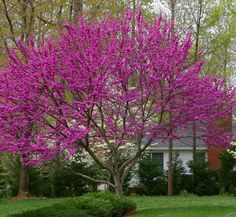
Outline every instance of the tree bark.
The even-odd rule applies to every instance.
[[[74,16],[73,18],[75,23],[76,23],[79,16],[82,15],[83,9],[83,0],[74,0],[73,3],[74,12]]]
[[[119,196],[123,196],[124,192],[123,191],[123,187],[121,179],[121,177],[117,175],[118,176],[113,176],[114,181],[115,185],[114,189],[115,189],[116,194]]]
[[[197,3],[199,3],[199,10],[197,19],[196,24],[196,39],[194,55],[194,64],[196,64],[198,60],[199,45],[200,31],[202,15],[202,10],[203,4],[202,6],[203,1],[201,0]],[[192,133],[193,139],[193,150],[192,148],[193,154],[193,163],[195,164],[197,160],[197,155],[196,157],[197,149],[196,133],[197,129],[196,126],[196,122],[194,121],[193,120],[192,129],[193,135]]]
[[[18,196],[29,196],[29,189],[28,185],[29,179],[28,170],[29,168],[22,163],[22,159],[21,158],[20,167],[20,176],[19,183]]]
[[[173,140],[171,137],[169,140],[169,154],[168,152],[169,156],[168,169],[168,196],[173,196]]]
[[[169,141],[169,149],[168,156],[169,154],[168,165],[168,191],[167,195],[169,196],[173,196],[173,138],[169,138],[168,143]],[[172,0],[170,1],[171,9],[171,19],[174,20],[175,18],[175,12],[176,0]],[[172,38],[174,35],[174,28],[172,28],[171,32]],[[171,112],[169,115],[169,122],[171,122]],[[173,132],[170,128],[170,133],[172,134]],[[171,108],[171,103],[170,106]]]
[[[192,133],[193,139],[193,149],[192,150],[193,154],[192,152],[193,156],[193,163],[195,164],[197,160],[197,156],[196,155],[197,151],[197,147],[196,134],[196,123],[197,122],[193,121],[192,127],[193,135]]]

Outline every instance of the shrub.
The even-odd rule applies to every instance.
[[[186,177],[186,173],[185,169],[183,165],[183,161],[181,160],[179,156],[179,152],[175,152],[175,154],[173,160],[173,192],[175,195],[180,194],[180,192],[184,190],[184,178]]]
[[[92,190],[95,190],[96,183],[86,180],[76,175],[71,171],[67,169],[63,168],[55,162],[51,162],[37,167],[30,168],[29,173],[29,189],[32,196],[41,197],[41,196],[48,197],[63,197],[80,196]],[[98,171],[95,165],[87,165],[87,163],[83,162],[83,157],[80,159],[74,161],[76,162],[66,162],[63,164],[67,163],[69,168],[71,166],[75,171],[79,171],[92,177],[96,177]]]
[[[208,169],[210,163],[205,160],[197,160],[195,164],[191,160],[188,165],[192,174],[190,177],[188,185],[188,192],[201,196],[206,195],[214,195],[219,194],[220,185],[218,181],[217,173]]]
[[[159,167],[158,162],[151,160],[150,156],[144,156],[139,162],[139,167],[137,171],[139,179],[140,187],[140,193],[146,195],[166,195],[167,191],[167,179],[166,175],[159,170]]]
[[[96,193],[92,194],[88,194],[85,196],[78,198],[69,198],[59,203],[53,205],[49,207],[45,207],[35,210],[31,210],[27,211],[17,214],[10,215],[9,217],[120,217],[127,212],[136,208],[136,205],[132,202],[125,198],[116,196],[116,195],[109,193]]]
[[[166,195],[167,193],[167,171],[163,173],[159,170],[159,166],[157,161],[151,159],[150,156],[145,156],[140,162],[138,172],[140,182],[141,194],[150,195]],[[184,185],[185,171],[182,160],[179,157],[179,153],[177,152],[176,151],[173,160],[173,186],[174,194],[179,194],[183,189],[184,191]]]
[[[0,153],[0,198],[6,198],[11,197],[16,195],[18,191],[19,181],[19,171],[20,167],[19,166],[19,159],[11,156],[5,153]]]
[[[220,176],[221,190],[221,194],[225,194],[226,193],[236,195],[236,170],[235,172],[236,164],[236,159],[232,153],[236,151],[236,147],[235,145],[231,145],[233,146],[230,146],[229,150],[224,151],[220,156],[219,158],[221,161]]]
[[[80,198],[74,198],[68,199],[68,200],[63,202],[63,205],[64,207],[69,206],[73,208],[73,209],[86,210],[86,212],[92,216],[101,217],[112,217],[112,208],[113,210],[112,204],[108,201],[99,198],[87,197],[82,197]],[[55,205],[58,206],[60,206],[60,204]]]
[[[11,215],[10,217],[91,217],[85,210],[71,209],[71,207],[63,207],[54,206],[50,207],[47,207],[34,210],[27,211],[16,214]]]
[[[109,192],[99,192],[97,193],[91,193],[84,195],[87,197],[91,197],[103,199],[103,200],[108,201],[111,203],[113,208],[112,213],[112,217],[119,217],[128,212],[128,211],[135,210],[136,208],[136,204],[133,202],[124,197],[118,197],[114,194]]]

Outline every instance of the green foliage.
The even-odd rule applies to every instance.
[[[167,193],[167,172],[161,172],[159,168],[158,162],[151,160],[150,156],[145,156],[140,162],[138,172],[138,174],[140,182],[141,194],[150,195],[166,195]],[[185,175],[185,171],[182,160],[179,157],[179,153],[177,152],[176,151],[173,160],[173,190],[175,195],[179,194],[185,188],[184,184]]]
[[[135,197],[129,198],[137,204],[138,209],[138,213],[134,217],[186,217],[232,217],[236,216],[236,208],[235,197],[219,196],[202,197],[194,196],[190,196],[184,197],[178,197],[178,196],[170,198],[168,197]],[[0,217],[5,217],[10,214],[19,212],[25,210],[30,210],[45,206],[48,206],[53,203],[58,202],[58,199],[32,199],[28,200],[6,201],[0,201]],[[83,215],[79,215],[79,217],[84,217]],[[59,199],[62,201],[65,199]],[[49,215],[46,217],[50,217]],[[67,215],[63,216],[67,217]]]
[[[120,217],[124,214],[131,210],[136,209],[136,205],[131,201],[125,198],[117,196],[111,193],[92,193],[86,195],[82,197],[74,198],[69,198],[48,207],[44,207],[39,209],[34,210],[30,210],[16,214],[11,215],[8,217],[68,217]]]
[[[178,195],[184,188],[184,180],[186,176],[185,177],[186,172],[184,166],[183,167],[183,162],[179,157],[179,153],[177,152],[176,151],[173,160],[173,191],[174,195]]]
[[[133,201],[126,199],[128,198],[122,197],[118,197],[114,194],[110,192],[99,192],[97,193],[91,193],[84,195],[87,197],[92,197],[102,199],[111,203],[113,208],[112,213],[112,217],[118,217],[122,216],[129,211],[134,210],[136,209],[136,205]]]
[[[139,167],[138,171],[137,171],[140,183],[140,193],[146,195],[166,195],[167,191],[167,179],[166,175],[159,170],[159,167],[158,162],[151,160],[150,156],[144,156],[139,162]]]
[[[208,169],[209,164],[204,157],[199,156],[195,165],[192,160],[188,164],[190,170],[190,174],[186,174],[185,167],[184,169],[183,163],[179,156],[178,152],[176,152],[173,159],[173,191],[174,195],[184,194],[182,193],[184,192],[199,195],[214,195],[219,194],[220,184],[217,173]],[[158,168],[158,163],[150,159],[150,157],[146,156],[140,161],[140,165],[138,171],[139,178],[140,182],[140,193],[146,195],[166,195],[167,191],[167,177],[166,173],[161,173]]]
[[[63,197],[80,196],[90,191],[95,191],[96,187],[96,183],[86,180],[75,174],[71,170],[63,168],[58,164],[52,162],[45,165],[35,168],[30,168],[29,179],[29,186],[31,195],[35,196],[54,197]],[[82,161],[76,160],[70,165],[75,171],[79,171],[92,177],[95,177],[98,173],[98,171],[94,165],[88,165]]]
[[[1,154],[0,157],[0,198],[5,198],[13,196],[17,193],[19,182],[19,160],[16,158],[14,158],[7,154]]]
[[[55,190],[55,195],[60,197],[67,196],[79,196],[84,194],[92,190],[94,191],[96,188],[96,183],[86,180],[80,177],[69,170],[61,168],[57,166],[57,167],[54,173],[53,182]],[[94,177],[98,174],[98,170],[96,170],[96,166],[90,165],[89,167],[87,164],[80,162],[74,162],[72,165],[73,169],[89,176]]]
[[[236,159],[232,153],[236,151],[236,146],[234,145],[229,148],[229,150],[224,151],[220,156],[221,163],[220,174],[220,181],[222,186],[221,193],[227,193],[236,195],[236,170],[235,172],[236,165]]]
[[[205,195],[214,195],[219,194],[220,184],[218,180],[217,173],[217,172],[209,170],[208,168],[210,163],[205,160],[197,160],[195,164],[192,160],[188,164],[188,165],[192,174],[191,176],[188,176],[188,183],[187,188],[188,192],[198,195],[202,196]]]
[[[70,206],[64,207],[66,206],[60,206],[54,205],[56,206],[47,207],[35,210],[26,211],[18,214],[14,214],[10,216],[13,217],[51,217],[88,217],[92,217],[84,210],[80,210]]]
[[[62,204],[57,204],[53,207],[56,209],[63,206],[66,210],[69,206],[71,210],[72,209],[84,210],[89,214],[92,216],[101,217],[112,217],[112,208],[113,208],[110,202],[102,199],[90,197],[82,197],[80,198],[72,198],[65,201],[64,200]]]

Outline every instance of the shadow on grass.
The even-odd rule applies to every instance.
[[[235,217],[236,215],[236,209],[235,207],[227,206],[229,207],[223,206],[201,206],[197,207],[187,207],[167,208],[157,208],[143,209],[138,211],[137,217]]]

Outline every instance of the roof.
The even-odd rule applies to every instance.
[[[192,150],[193,142],[193,136],[192,129],[188,129],[190,130],[183,130],[179,132],[179,135],[183,135],[183,138],[175,139],[173,141],[173,149],[176,150]],[[169,145],[168,141],[160,141],[156,140],[151,146],[150,149],[167,150]],[[198,138],[196,140],[197,150],[207,150],[208,146],[202,139]],[[200,130],[196,132],[196,136],[200,137],[200,135],[201,135]],[[201,129],[201,131],[203,130],[205,129]]]
[[[190,138],[186,138],[188,139],[174,140],[173,143],[173,150],[192,150],[192,139]],[[158,142],[153,143],[149,149],[162,150],[167,150],[169,149],[168,145],[169,147],[168,141],[164,142],[162,142],[158,143]],[[206,143],[202,141],[197,139],[197,150],[207,150],[208,148],[207,144]]]

